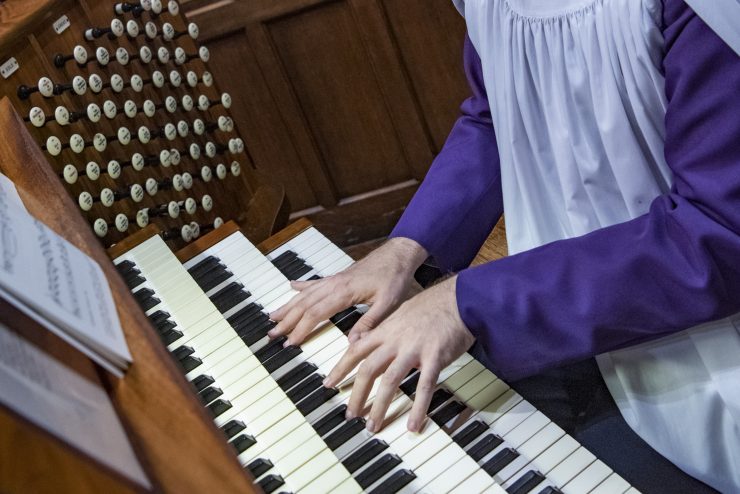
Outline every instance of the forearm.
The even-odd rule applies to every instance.
[[[455,124],[445,145],[437,157],[423,182],[391,235],[413,239],[435,258],[443,269],[451,271],[462,269],[468,265],[499,218],[503,210],[499,161],[496,139],[484,86],[480,61],[470,41],[466,38],[465,49],[465,68],[473,94],[461,107],[462,115]]]

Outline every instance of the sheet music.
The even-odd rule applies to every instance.
[[[88,256],[22,209],[15,189],[6,177],[0,183],[0,292],[6,292],[11,298],[22,303],[24,312],[32,311],[41,316],[40,322],[49,321],[43,325],[68,340],[75,339],[76,345],[103,366],[117,374],[132,360],[125,341],[109,286],[100,266]]]
[[[107,394],[98,386],[86,380],[0,323],[0,402],[6,407],[96,460],[123,475],[144,488],[149,488],[151,484],[137,459]]]

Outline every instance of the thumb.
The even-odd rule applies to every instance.
[[[358,340],[362,335],[378,326],[392,311],[390,304],[376,301],[364,315],[360,317],[349,332],[348,337],[349,342],[352,343]]]

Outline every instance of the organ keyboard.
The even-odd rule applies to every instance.
[[[348,421],[344,415],[351,385],[327,390],[320,383],[348,346],[345,335],[364,308],[352,307],[332,318],[300,347],[283,347],[284,338],[269,340],[266,332],[274,325],[267,315],[294,296],[288,280],[329,276],[349,266],[353,261],[314,228],[308,228],[264,255],[231,223],[199,241],[208,247],[192,256],[193,250],[181,252],[182,263],[156,235],[146,240],[113,261],[218,426],[237,453],[240,462],[265,492],[415,492],[604,493],[636,492],[629,484],[467,353],[442,372],[428,412],[429,420],[421,434],[407,432],[405,425],[419,372],[412,372],[401,385],[381,432],[368,434],[362,416]]]

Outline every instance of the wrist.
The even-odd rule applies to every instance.
[[[393,237],[388,240],[384,246],[393,252],[394,257],[399,263],[403,271],[413,274],[423,263],[429,256],[425,248],[413,239],[405,237]]]

